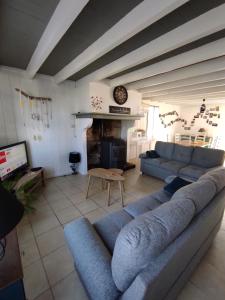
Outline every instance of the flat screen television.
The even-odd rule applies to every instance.
[[[0,148],[0,181],[3,181],[8,178],[15,175],[16,174],[20,171],[26,170],[27,169],[29,165],[28,160],[27,150],[27,146],[25,141],[14,144],[1,147]]]

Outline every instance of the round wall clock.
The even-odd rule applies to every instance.
[[[128,94],[126,88],[123,86],[116,86],[114,89],[113,93],[113,97],[116,103],[120,105],[122,105],[126,102],[128,98]]]

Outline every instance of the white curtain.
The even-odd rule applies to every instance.
[[[161,139],[161,129],[159,116],[160,110],[159,112],[159,107],[155,106],[150,106],[148,112],[148,117],[147,136],[148,138],[151,142],[151,146],[154,147],[152,144],[153,143],[156,141]]]

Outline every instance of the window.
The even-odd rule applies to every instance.
[[[149,139],[152,141],[159,139],[158,135],[160,130],[159,110],[159,107],[155,106],[150,106],[148,111],[147,134],[148,139]]]

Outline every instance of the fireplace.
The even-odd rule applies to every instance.
[[[88,169],[99,167],[108,168],[114,168],[127,169],[128,167],[126,160],[127,149],[127,145],[126,141],[121,138],[121,132],[122,120],[97,119],[93,119],[93,122],[91,127],[87,129],[87,159]],[[129,165],[131,168],[131,163]]]
[[[81,112],[73,114],[74,118],[74,123],[71,128],[74,128],[74,136],[75,138],[74,149],[81,154],[81,162],[78,169],[79,173],[86,175],[88,170],[95,167],[101,167],[101,142],[105,139],[109,138],[116,139],[120,139],[122,144],[123,143],[129,144],[130,135],[129,131],[134,125],[135,120],[139,120],[143,115],[137,115],[133,114],[129,115],[111,114],[99,112]],[[125,167],[123,169],[128,169],[135,166],[126,163]],[[129,158],[129,150],[126,145],[126,157]],[[113,148],[114,153],[119,152],[115,152],[114,145]]]
[[[103,138],[101,142],[101,148],[100,163],[101,167],[106,168],[115,168],[124,169],[124,168],[126,164],[126,158],[127,146],[125,141],[121,139],[117,138]]]

